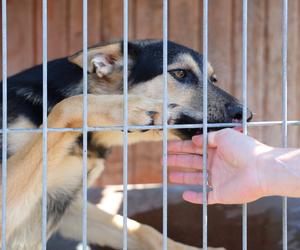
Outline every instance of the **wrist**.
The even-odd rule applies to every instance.
[[[293,149],[273,148],[268,152],[261,156],[260,165],[261,163],[260,171],[261,185],[263,196],[292,196],[296,197],[300,194],[296,194],[298,190],[297,187],[299,187],[300,179],[295,176],[299,176],[300,172],[297,166],[295,168],[292,155],[295,156],[294,152],[297,152],[297,150]],[[295,158],[299,159],[299,155]],[[295,175],[296,171],[298,174]]]
[[[268,150],[258,156],[257,165],[258,177],[260,185],[261,195],[262,197],[267,196],[281,195],[282,190],[280,190],[280,185],[278,185],[278,182],[282,184],[282,175],[283,169],[282,162],[278,160],[284,149],[268,147]]]

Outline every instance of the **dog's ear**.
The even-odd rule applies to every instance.
[[[103,77],[111,74],[117,69],[121,69],[123,66],[123,42],[117,42],[115,43],[92,47],[88,49],[88,73],[96,73],[98,77],[102,78]],[[83,51],[81,51],[69,57],[69,61],[83,68]],[[138,51],[138,46],[132,43],[128,43],[128,47],[129,65],[134,59]]]

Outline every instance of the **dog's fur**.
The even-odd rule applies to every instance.
[[[39,249],[41,240],[42,135],[29,133],[8,133],[7,206],[7,239],[8,249]],[[48,219],[47,232],[49,237],[56,231],[69,238],[81,240],[82,135],[78,132],[48,132]],[[88,50],[88,123],[89,127],[123,125],[123,81],[122,77],[123,63],[122,41],[93,47]],[[162,41],[146,40],[128,43],[129,57],[129,76],[128,125],[156,125],[162,123],[162,95],[163,91],[162,58]],[[188,48],[169,41],[168,46],[168,87],[169,115],[168,120],[169,124],[202,123],[202,55]],[[82,64],[82,51],[72,56],[48,62],[48,128],[82,128],[83,79]],[[8,128],[38,128],[42,123],[42,66],[40,65],[8,78]],[[122,226],[118,221],[119,217],[108,214],[88,203],[88,242],[100,245],[106,245],[116,248],[122,248]],[[208,70],[208,122],[231,122],[241,119],[242,107],[238,101],[215,85],[216,77],[210,64]],[[122,131],[107,131],[88,134],[88,183],[91,184],[101,173],[104,167],[104,160],[111,146],[122,144]],[[128,249],[161,249],[162,235],[150,227],[129,220],[128,235]],[[160,131],[150,130],[148,131],[130,131],[129,142],[162,140]],[[200,129],[171,130],[168,138],[189,138],[195,134],[202,133]],[[169,239],[169,249],[194,249]]]

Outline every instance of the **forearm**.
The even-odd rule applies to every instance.
[[[300,149],[275,149],[263,156],[263,160],[261,163],[262,167],[261,176],[262,183],[265,183],[262,185],[266,195],[276,195],[294,197],[300,197]]]

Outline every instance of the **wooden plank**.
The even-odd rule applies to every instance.
[[[11,75],[21,70],[29,67],[33,65],[34,61],[34,44],[33,40],[34,38],[33,29],[34,17],[33,19],[34,0],[25,0],[21,1],[15,0],[11,0],[7,2],[7,16],[8,52],[8,74]]]
[[[68,28],[67,24],[68,20],[67,21],[68,15],[67,16],[68,4],[68,0],[54,0],[48,2],[48,51],[50,60],[61,57],[66,56],[67,52],[67,43],[66,45]]]
[[[281,107],[282,103],[281,96],[281,82],[282,78],[281,71],[281,60],[282,52],[281,54],[282,45],[281,30],[282,24],[281,20],[282,16],[282,4],[280,0],[267,0],[266,13],[267,21],[266,19],[267,27],[265,33],[266,37],[265,44],[266,55],[265,60],[265,67],[264,90],[264,105],[262,106],[263,116],[263,120],[281,120]],[[272,128],[266,130],[264,134],[264,141],[275,146],[281,146],[281,136],[274,136],[276,130],[273,126]]]
[[[293,81],[295,81],[295,91],[297,94],[296,101],[297,103],[300,98],[300,87],[298,83],[298,77],[296,76],[297,78],[295,79],[294,77]],[[297,58],[297,72],[300,72],[300,52],[299,48],[297,50],[292,52]],[[290,134],[290,135],[295,137],[296,138],[300,138],[300,129],[298,125],[297,129],[297,133],[293,134]],[[296,9],[298,18],[298,23],[299,23],[300,16],[299,12],[300,10],[300,5],[298,2],[298,5]],[[297,37],[298,41],[300,40],[300,27],[298,24],[297,33]],[[299,119],[300,119],[300,115],[299,104],[297,107],[297,113],[296,118]],[[297,141],[296,146],[299,147],[300,145],[300,141],[296,139]],[[290,94],[292,92],[289,90],[288,94]],[[297,43],[299,47],[299,42]],[[290,109],[289,112],[291,112]]]
[[[238,98],[241,99],[242,95],[242,1],[236,0],[233,1],[232,9],[233,13],[232,32],[232,46],[231,51],[233,59],[232,62],[232,80],[233,84],[231,88],[231,93]]]
[[[254,120],[259,121],[281,120],[281,109],[277,110],[281,105],[281,2],[277,0],[270,2],[267,0],[255,0],[248,3],[248,107],[255,113]],[[235,0],[233,10],[234,8],[234,35],[233,44],[234,48],[233,53],[234,58],[233,63],[233,80],[234,84],[233,89],[234,95],[241,98],[242,92],[242,1]],[[279,146],[281,140],[280,133],[278,133],[278,127],[274,127],[264,128],[261,127],[257,128],[250,128],[249,133],[264,142],[273,145]]]
[[[82,0],[69,0],[68,7],[69,11],[68,12],[69,25],[68,23],[68,54],[72,54],[80,50],[82,50],[83,39],[82,34],[83,36],[82,29],[82,22],[83,18],[82,13]]]
[[[178,0],[174,1],[169,1],[169,39],[189,47],[198,50],[202,50],[201,45],[200,38],[200,18],[201,16],[200,1],[196,0],[188,0],[190,1],[182,0]]]
[[[101,24],[102,22],[102,40],[105,41],[111,41],[122,40],[123,38],[123,1],[119,0],[113,0],[115,1],[107,0],[103,0],[102,5]],[[129,13],[128,12],[129,20],[129,39],[133,39],[134,37],[134,29],[133,20],[134,10],[135,4],[134,6],[134,1],[129,1],[129,7],[128,5]]]
[[[265,60],[267,49],[266,51],[265,34],[267,27],[265,11],[266,13],[266,1],[255,0],[250,2],[248,6],[248,105],[251,110],[255,113],[254,119],[259,121],[263,121],[265,119],[265,115],[263,111],[265,103],[264,104],[265,86]],[[261,127],[255,128],[248,130],[251,134],[256,136],[259,139],[263,139],[263,135],[265,131],[265,129]],[[240,82],[238,91],[241,92],[242,90]]]
[[[107,0],[103,0],[102,9],[102,18],[101,23],[103,24],[102,31],[102,38],[104,41],[113,40],[119,40],[122,38],[123,34],[123,8],[122,1],[118,0],[113,1]]]
[[[136,18],[135,22],[136,28],[136,38],[139,39],[150,39],[148,38],[162,39],[162,19],[163,15],[162,11],[163,11],[162,1],[160,0],[138,0],[136,3]]]
[[[102,19],[101,18],[102,12],[101,14],[102,6],[102,0],[89,0],[88,3],[88,28],[89,46],[91,46],[97,44],[101,41],[101,27],[102,29],[101,21]]]
[[[48,17],[48,59],[50,60],[62,57],[67,55],[67,48],[68,14],[68,0],[53,0],[48,2],[48,7],[47,11]],[[42,63],[42,0],[36,0],[35,11],[35,34],[36,32],[35,41],[35,64],[39,64]]]
[[[299,1],[295,0],[289,0],[288,38],[288,120],[295,120],[300,119],[300,109],[298,101],[300,97],[299,92],[300,90],[298,82],[299,70],[300,63],[299,62],[300,58],[299,45],[300,40],[299,25],[299,10],[300,6]],[[300,147],[299,138],[299,126],[294,126],[289,128],[288,133],[288,143],[289,147]]]
[[[68,23],[68,44],[67,42],[68,50],[68,54],[72,54],[82,49],[83,40],[82,25],[83,18],[82,7],[82,0],[69,0]],[[102,9],[102,0],[88,0],[88,42],[90,46],[97,44],[101,41],[102,15],[101,11]]]
[[[232,91],[233,81],[232,77],[233,65],[232,40],[237,38],[238,34],[232,34],[232,7],[233,5],[232,0],[225,0],[221,1],[215,0],[210,0],[209,3],[208,37],[209,41],[208,50],[208,54],[209,60],[214,68],[216,73],[218,77],[218,85],[230,92]],[[201,28],[201,38],[202,36],[202,26]]]

